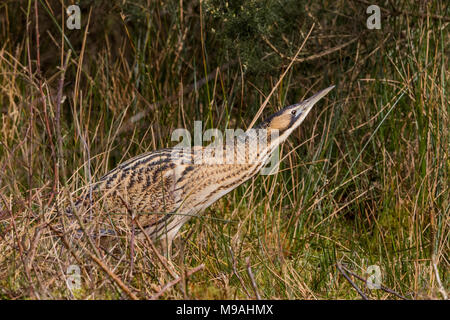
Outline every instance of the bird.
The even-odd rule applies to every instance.
[[[71,208],[92,206],[92,203],[101,204],[101,210],[94,211],[91,207],[91,212],[101,212],[107,219],[102,220],[103,234],[114,234],[114,225],[120,225],[120,221],[129,224],[130,214],[141,227],[147,235],[152,241],[160,241],[165,249],[166,256],[170,257],[172,242],[179,232],[180,228],[193,217],[199,216],[212,204],[257,174],[267,163],[275,149],[302,123],[315,104],[332,90],[334,85],[322,90],[303,101],[286,107],[266,118],[253,129],[249,129],[221,146],[209,147],[198,146],[191,148],[179,147],[167,148],[142,154],[120,164],[100,178],[91,188],[89,195],[77,201]]]

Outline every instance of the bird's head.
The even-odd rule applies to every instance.
[[[291,133],[294,130],[301,124],[314,105],[330,91],[335,87],[331,86],[315,94],[302,102],[288,106],[277,112],[266,119],[257,127],[260,129],[266,129],[269,135],[272,130],[278,130],[278,137],[271,144],[277,145],[286,139]]]

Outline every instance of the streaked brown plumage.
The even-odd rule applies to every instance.
[[[118,221],[129,218],[130,211],[138,222],[153,239],[165,238],[169,254],[172,240],[185,222],[205,209],[220,198],[255,175],[266,163],[277,146],[289,136],[292,131],[300,125],[314,104],[329,92],[334,86],[322,91],[301,103],[284,108],[261,123],[257,128],[266,129],[268,135],[273,130],[278,130],[280,134],[275,138],[267,137],[268,144],[255,147],[258,138],[253,131],[248,131],[237,138],[233,145],[225,145],[219,149],[196,147],[189,150],[178,148],[164,149],[140,155],[121,164],[101,178],[92,190],[94,202],[100,204],[102,213],[107,213],[105,229],[111,229],[111,225],[108,221]],[[217,163],[221,149],[225,152],[231,149],[232,161]],[[77,203],[77,207],[85,201]]]

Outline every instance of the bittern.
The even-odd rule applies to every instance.
[[[314,105],[335,87],[332,86],[319,92],[302,102],[284,108],[263,121],[253,130],[248,130],[237,137],[231,144],[227,141],[222,150],[231,154],[232,161],[223,161],[224,157],[218,157],[217,150],[202,146],[189,149],[176,147],[159,150],[140,155],[121,164],[101,178],[92,189],[90,202],[94,198],[104,204],[101,212],[120,213],[116,215],[109,215],[110,220],[131,214],[137,222],[153,240],[163,240],[168,254],[170,256],[172,241],[182,226],[193,216],[198,216],[213,203],[255,175],[267,163],[275,149],[302,123]],[[76,203],[77,208],[88,200],[84,200]]]

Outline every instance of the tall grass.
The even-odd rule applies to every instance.
[[[367,30],[366,1],[345,1],[267,2],[268,11],[257,1],[246,2],[245,6],[215,2],[126,0],[114,5],[107,1],[79,1],[82,12],[82,30],[66,29],[64,10],[73,1],[4,1],[0,3],[0,297],[6,299],[102,299],[133,298],[254,299],[257,293],[265,299],[360,299],[359,295],[338,269],[338,264],[366,279],[368,266],[380,266],[382,284],[407,298],[441,299],[447,295],[449,283],[449,97],[449,8],[446,1],[381,3],[382,29]],[[71,234],[60,230],[64,209],[77,198],[85,187],[124,160],[144,152],[174,145],[170,138],[174,129],[183,127],[193,131],[194,120],[203,120],[203,128],[246,128],[291,61],[314,23],[312,31],[299,56],[271,97],[263,113],[269,115],[285,105],[296,102],[332,84],[338,85],[280,149],[281,169],[273,176],[257,176],[211,206],[202,217],[192,219],[175,242],[173,264],[182,281],[163,290],[175,274],[146,239],[135,239],[131,231],[114,241],[115,250],[105,252],[98,240],[70,239]],[[81,267],[81,290],[70,290],[66,284],[70,264]],[[353,281],[372,299],[393,299],[397,296],[382,290],[369,290],[363,282],[352,276]]]

